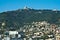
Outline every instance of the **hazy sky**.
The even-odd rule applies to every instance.
[[[0,12],[12,10],[23,9],[25,5],[28,7],[35,9],[55,9],[60,10],[60,0],[0,0]]]

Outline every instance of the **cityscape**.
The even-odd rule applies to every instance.
[[[59,25],[53,24],[51,24],[45,21],[40,21],[42,22],[36,22],[28,23],[24,23],[24,27],[19,28],[21,29],[15,30],[13,29],[4,31],[3,34],[0,34],[0,40],[1,40],[2,37],[4,40],[60,40],[60,29]],[[6,25],[4,24],[6,23],[2,23],[2,26]],[[0,31],[4,29],[3,28],[1,29],[0,30]]]
[[[0,40],[60,40],[60,8],[59,3],[60,5],[60,0],[0,0]]]

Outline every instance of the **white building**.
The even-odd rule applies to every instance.
[[[13,38],[15,38],[15,35],[19,33],[16,31],[9,31],[9,36]]]

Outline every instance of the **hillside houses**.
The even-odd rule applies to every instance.
[[[44,39],[49,40],[60,40],[60,28],[59,30],[60,26],[59,28],[56,24],[51,24],[45,21],[40,21],[42,22],[36,22],[28,23],[24,23],[24,27],[19,28],[21,29],[16,30],[12,31],[14,30],[8,30],[4,32],[4,38],[10,37],[11,39],[18,38],[20,39],[21,38],[24,40],[31,40],[29,39],[34,40],[38,39],[37,40],[41,39],[44,40]],[[1,38],[1,37],[0,36],[0,38]]]

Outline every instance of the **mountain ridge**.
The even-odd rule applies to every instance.
[[[16,26],[21,27],[25,24],[23,23],[30,23],[34,21],[35,22],[39,21],[37,22],[42,21],[46,21],[50,23],[59,24],[60,24],[60,11],[56,10],[50,10],[46,9],[42,10],[30,9],[17,9],[19,10],[9,11],[0,13],[0,23],[5,22],[6,23],[6,27],[18,27]],[[0,24],[0,26],[1,26],[1,25]]]

